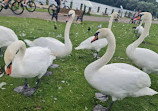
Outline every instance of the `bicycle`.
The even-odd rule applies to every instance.
[[[12,3],[11,4],[11,0],[7,3],[9,4],[4,7],[0,4],[0,12],[4,9],[8,9],[9,7],[11,11],[16,14],[19,15],[22,13],[23,13],[24,9],[23,4],[21,3],[14,3],[16,2]]]
[[[24,7],[26,7],[27,11],[31,12],[35,11],[36,7],[35,3],[31,0],[29,0],[26,4],[28,5],[26,6],[24,6],[22,2],[24,0],[17,1],[19,0],[15,0],[12,4],[11,1],[11,0],[7,3],[9,4],[4,7],[0,4],[0,11],[1,13],[2,9],[6,9],[10,8],[13,13],[17,15],[19,15],[23,13],[24,9]]]
[[[51,4],[48,8],[48,13],[51,15],[53,15],[53,12],[57,12],[56,11],[58,7],[57,5],[53,4]],[[64,5],[63,8],[67,9],[71,9],[70,8],[69,6],[66,6],[66,2],[68,1],[64,0],[64,2],[62,4]]]

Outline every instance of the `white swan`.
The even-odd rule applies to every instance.
[[[102,47],[103,49],[108,43],[106,39],[105,38],[101,40],[96,41],[91,43],[92,39],[93,41],[94,36],[92,36],[90,37],[82,42],[81,42],[79,46],[74,49],[78,50],[83,49],[87,49],[96,50],[97,52],[97,54],[95,56],[97,59],[98,55],[98,54]],[[108,28],[111,29],[113,20],[116,18],[118,18],[118,16],[119,16],[117,12],[113,12],[113,14],[112,14],[110,19],[109,22]]]
[[[72,49],[72,45],[71,41],[69,37],[69,33],[71,25],[75,17],[75,12],[74,10],[70,10],[68,16],[70,17],[68,17],[66,26],[65,31],[65,43],[63,43],[56,39],[49,37],[41,37],[37,39],[36,39],[32,42],[33,41],[25,40],[25,42],[30,46],[35,46],[48,47],[57,58],[61,58],[67,56],[71,53]]]
[[[110,109],[114,101],[122,99],[129,96],[136,97],[147,95],[153,95],[158,93],[150,88],[151,82],[150,77],[144,72],[135,67],[125,63],[117,63],[107,64],[111,59],[115,51],[115,38],[111,30],[106,28],[102,28],[104,29],[99,29],[96,33],[96,37],[92,40],[94,41],[101,38],[106,38],[108,42],[108,45],[106,53],[99,59],[90,64],[85,68],[84,75],[89,84],[93,87],[98,90],[103,94],[112,96],[112,101],[113,101],[108,109]]]
[[[7,48],[4,55],[5,64],[6,64],[5,68],[6,74],[12,76],[10,77],[19,78],[25,78],[25,82],[24,86],[20,86],[14,90],[18,92],[27,95],[25,96],[29,96],[31,95],[35,92],[38,87],[39,81],[42,76],[46,73],[47,69],[51,64],[52,62],[55,58],[56,57],[52,56],[51,51],[47,48],[38,47],[34,47],[28,48],[26,50],[26,46],[23,41],[19,40],[15,42],[14,42],[10,45]],[[38,77],[37,84],[36,82],[36,87],[32,88],[29,88],[29,86],[27,82],[27,78],[32,78],[37,76]]]
[[[152,73],[150,72],[157,73],[158,75],[158,54],[155,52],[151,50],[144,48],[138,48],[138,46],[142,43],[149,31],[151,25],[152,19],[152,15],[148,12],[142,12],[144,13],[140,13],[139,15],[141,18],[145,23],[145,27],[143,32],[138,39],[127,47],[126,52],[127,56],[131,59],[134,64],[141,68],[142,68],[142,70],[148,73]]]
[[[18,38],[16,34],[15,35],[14,31],[6,27],[2,26],[0,26],[0,56],[1,54],[1,48],[3,47],[7,47],[8,46],[13,42],[18,40]]]
[[[144,29],[142,25],[143,21],[141,21],[141,23],[136,27],[135,32],[135,34],[136,32],[139,36],[143,33]],[[149,35],[149,31],[147,35],[148,37]]]

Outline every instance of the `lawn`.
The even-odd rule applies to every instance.
[[[75,51],[73,47],[76,47],[84,40],[94,34],[97,29],[97,25],[103,24],[102,27],[107,27],[108,22],[84,22],[81,24],[72,24],[70,32],[70,39],[72,40],[73,48],[72,54],[60,60],[56,60],[53,62],[61,66],[55,69],[47,69],[53,72],[53,76],[43,77],[37,91],[34,95],[30,97],[26,97],[13,91],[14,88],[18,86],[23,84],[24,79],[16,79],[5,75],[0,79],[0,83],[4,81],[8,84],[5,86],[6,90],[0,90],[0,111],[54,111],[91,111],[95,105],[100,104],[104,106],[110,105],[111,97],[106,103],[102,103],[96,99],[94,95],[97,90],[93,89],[87,82],[84,77],[84,70],[86,66],[95,60],[91,54],[91,51],[83,50]],[[26,39],[33,40],[39,37],[53,37],[63,42],[64,40],[63,36],[65,27],[65,23],[57,23],[58,30],[54,30],[54,22],[45,20],[35,19],[18,18],[10,17],[4,17],[0,16],[0,25],[8,27],[14,30],[18,37],[22,40]],[[117,46],[115,54],[110,63],[120,62],[132,64],[130,60],[127,57],[125,51],[127,46],[135,40],[137,40],[133,33],[132,27],[136,25],[130,24],[126,24],[114,22],[112,28],[112,30],[116,38]],[[158,95],[151,96],[153,97],[147,96],[135,98],[131,97],[118,101],[116,101],[111,111],[158,111]],[[141,44],[140,47],[145,47],[154,51],[158,53],[158,24],[152,24],[149,37],[145,39],[146,44]],[[151,88],[158,91],[158,76],[154,74],[150,74],[152,84]],[[32,79],[29,79],[29,83],[34,87],[36,78]],[[3,58],[0,58],[0,67],[4,68],[4,62]],[[100,51],[99,55],[102,56],[105,52],[106,48],[105,48]],[[91,31],[87,32],[88,26],[91,26]]]

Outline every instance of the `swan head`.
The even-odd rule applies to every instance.
[[[74,10],[70,10],[68,14],[68,17],[66,21],[67,22],[71,21],[72,22],[74,20],[75,16],[75,11]]]
[[[95,34],[93,35],[95,36],[93,40],[92,39],[91,43],[99,39],[105,38],[109,37],[109,34],[111,34],[111,30],[108,28],[103,28],[98,30],[97,30]]]
[[[141,20],[145,22],[147,21],[151,21],[152,19],[152,17],[151,13],[147,12],[143,12],[139,14],[134,20]]]
[[[119,13],[117,12],[113,12],[112,15],[115,19],[120,17]]]
[[[25,51],[26,47],[23,41],[19,40],[15,42],[14,42],[10,45],[8,46],[6,50],[4,55],[4,59],[6,66],[5,65],[6,74],[9,75],[11,74],[12,65],[12,61],[13,61],[17,53],[19,52],[20,48],[24,48]]]

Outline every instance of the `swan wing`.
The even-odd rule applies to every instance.
[[[101,39],[98,40],[91,43],[91,42],[94,38],[94,36],[90,37],[82,42],[81,43],[78,47],[75,48],[78,49],[96,49],[105,47],[108,43],[106,39],[105,38]]]
[[[17,57],[14,59],[16,62],[13,67],[14,67],[12,72],[13,72],[15,73],[10,76],[19,77],[24,77],[29,78],[33,77],[38,76],[42,77],[43,75],[47,70],[47,69],[52,63],[55,58],[55,57],[51,55],[51,51],[47,48],[37,47],[32,47],[27,49],[26,50],[23,60],[21,64],[21,66],[19,66],[18,61],[18,57]]]
[[[123,98],[127,96],[135,96],[135,92],[137,92],[141,89],[143,88],[150,87],[151,83],[150,79],[148,75],[142,71],[138,69],[133,66],[127,64],[121,63],[113,63],[115,64],[111,64],[103,66],[103,67],[96,72],[91,80],[93,87],[94,87],[103,93],[109,95],[111,95],[117,98]]]
[[[133,62],[137,65],[143,68],[144,67],[146,67],[150,69],[158,69],[158,54],[155,52],[151,50],[144,48],[136,48],[136,49],[133,54],[132,57]]]
[[[33,41],[35,45],[44,47],[53,48],[62,47],[65,45],[63,43],[56,39],[49,37],[41,37]]]
[[[9,45],[13,42],[17,40],[18,40],[18,38],[16,34],[15,35],[14,31],[6,27],[2,26],[0,26],[0,47],[4,47]]]

